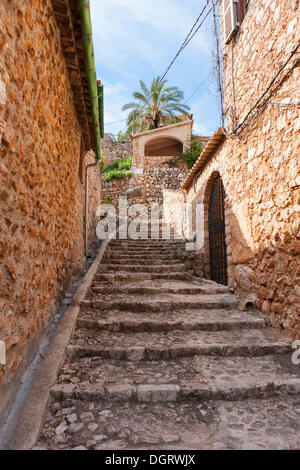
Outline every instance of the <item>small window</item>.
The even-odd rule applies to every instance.
[[[241,24],[246,15],[247,10],[249,2],[249,0],[239,0],[238,5],[238,21],[241,26]]]
[[[249,3],[249,0],[223,0],[223,18],[224,28],[225,44],[229,43],[232,37],[236,34],[239,29],[246,14]]]

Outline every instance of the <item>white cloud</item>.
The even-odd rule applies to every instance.
[[[123,113],[121,109],[124,104],[132,100],[132,92],[139,88],[138,82],[141,78],[148,84],[153,77],[163,73],[182,43],[206,1],[207,0],[91,0],[91,8],[97,72],[105,87],[105,123],[125,119],[127,113]],[[177,61],[168,76],[171,85],[177,85],[189,96],[206,75],[210,65],[211,41],[211,24],[208,19]],[[213,99],[209,96],[209,106],[204,96],[202,100],[188,102],[196,118],[199,133],[210,134],[215,127],[211,106]],[[105,127],[107,132],[116,133],[125,126],[125,122]],[[201,120],[206,124],[200,124]],[[205,108],[209,113],[208,117]]]
[[[133,60],[146,61],[158,66],[162,60],[171,59],[173,53],[175,54],[189,31],[203,5],[203,0],[199,5],[198,1],[183,2],[178,0],[158,0],[149,2],[148,0],[91,0],[91,9],[96,50],[96,59],[102,62],[108,61],[120,64],[126,62],[130,54]],[[195,51],[207,54],[210,48],[208,39],[202,27],[188,47]]]

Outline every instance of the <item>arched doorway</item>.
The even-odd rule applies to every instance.
[[[217,175],[211,188],[209,199],[208,217],[209,233],[209,244],[210,266],[210,276],[212,280],[218,283],[226,285],[228,284],[227,268],[227,255],[225,229],[225,211],[224,209],[225,193],[221,177]]]

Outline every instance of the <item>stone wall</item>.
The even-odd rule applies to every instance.
[[[120,158],[127,158],[133,154],[133,146],[132,142],[115,142],[109,134],[105,134],[104,139],[102,139],[102,152],[104,157],[105,165],[108,165],[114,161]]]
[[[144,193],[143,198],[150,203],[155,202],[161,204],[163,203],[163,193],[164,189],[172,189],[174,190],[179,189],[189,171],[185,169],[175,168],[146,167],[144,170],[143,175],[139,178],[144,188]]]
[[[111,196],[113,204],[119,205],[118,204],[118,199],[119,195],[129,189],[130,184],[130,180],[129,178],[119,179],[115,179],[107,182],[102,179],[102,183],[101,185],[102,189],[102,199],[103,201],[107,195]]]
[[[300,213],[299,173],[300,115],[299,106],[293,105],[299,97],[300,68],[298,64],[278,87],[269,104],[244,128],[239,137],[229,136],[204,167],[195,182],[196,196],[191,185],[186,195],[187,202],[199,202],[201,211],[201,233],[206,266],[206,275],[209,275],[208,203],[211,186],[216,175],[221,174],[226,194],[225,209],[227,254],[229,285],[239,293],[254,293],[257,297],[257,305],[265,314],[272,325],[283,328],[287,334],[300,338],[299,300],[300,268]],[[300,22],[299,3],[288,0],[253,0],[235,41],[224,47],[225,108],[233,107],[233,78],[235,87],[236,109],[236,123],[240,122],[253,105],[299,41]],[[231,116],[227,117],[227,129],[232,127]],[[231,72],[231,56],[233,52],[234,77]]]
[[[0,228],[0,339],[6,343],[7,365],[0,367],[0,412],[6,405],[12,379],[23,364],[30,346],[46,327],[64,290],[70,279],[81,271],[84,256],[83,245],[84,182],[79,177],[81,130],[78,123],[66,66],[62,51],[60,34],[53,15],[51,0],[27,2],[19,0],[1,0],[0,5]],[[90,182],[94,195],[90,200],[90,232],[94,232],[92,214],[99,202],[100,184],[99,170],[90,170],[92,174]],[[94,157],[89,153],[81,162],[83,168]]]

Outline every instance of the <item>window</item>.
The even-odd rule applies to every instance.
[[[223,0],[223,17],[224,29],[225,43],[227,44],[236,33],[241,25],[244,18],[245,17],[250,0]]]
[[[241,24],[246,14],[249,3],[250,0],[239,0],[238,3],[238,20],[239,24]]]

